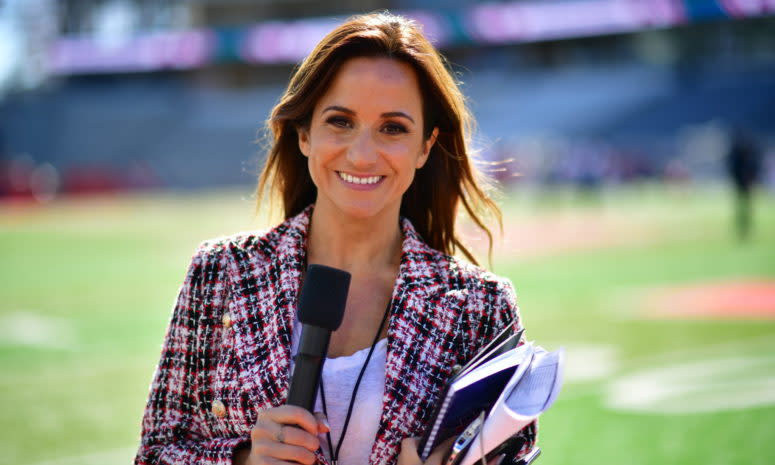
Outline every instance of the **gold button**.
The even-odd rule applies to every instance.
[[[223,402],[219,400],[216,400],[212,402],[211,410],[213,414],[219,418],[224,418],[226,415],[226,408]]]
[[[228,329],[232,326],[233,322],[229,313],[224,313],[222,317],[222,323],[224,327]]]

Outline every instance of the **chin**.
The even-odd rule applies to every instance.
[[[346,216],[354,219],[365,220],[376,217],[380,215],[385,214],[388,210],[382,205],[366,204],[356,203],[354,204],[342,204],[338,205],[338,209]]]
[[[347,216],[356,219],[367,219],[375,217],[378,213],[375,209],[366,207],[353,207],[351,206],[340,209]]]

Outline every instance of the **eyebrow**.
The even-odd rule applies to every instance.
[[[382,113],[381,117],[385,118],[394,117],[402,117],[407,119],[413,123],[415,123],[414,119],[406,113],[399,111],[390,112]],[[329,111],[337,111],[345,113],[351,115],[355,116],[356,112],[348,108],[336,105],[332,105],[325,108],[322,113]]]

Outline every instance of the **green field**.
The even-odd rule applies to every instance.
[[[775,462],[775,319],[657,318],[649,315],[642,300],[651,288],[753,278],[775,282],[775,207],[772,196],[759,198],[756,229],[750,243],[740,245],[732,236],[730,203],[723,190],[712,188],[661,189],[653,186],[616,190],[595,198],[580,198],[564,193],[517,192],[505,198],[507,236],[538,221],[561,224],[564,217],[574,218],[566,230],[552,231],[552,236],[576,235],[593,243],[539,253],[496,253],[495,271],[513,279],[529,338],[548,348],[567,347],[569,367],[567,382],[558,402],[542,419],[540,430],[543,452],[538,464],[769,464]],[[137,445],[141,414],[171,308],[191,254],[200,240],[256,227],[249,190],[203,194],[153,194],[60,200],[46,206],[0,204],[0,359],[0,397],[5,402],[0,417],[0,464],[128,464]],[[598,235],[601,223],[608,231],[603,245],[583,235]]]

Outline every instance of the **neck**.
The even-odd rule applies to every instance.
[[[310,222],[307,255],[308,263],[322,264],[353,272],[387,266],[398,265],[402,246],[402,234],[397,213],[390,215],[378,215],[372,218],[364,219],[346,217],[331,211],[325,205],[319,204],[314,208]]]

